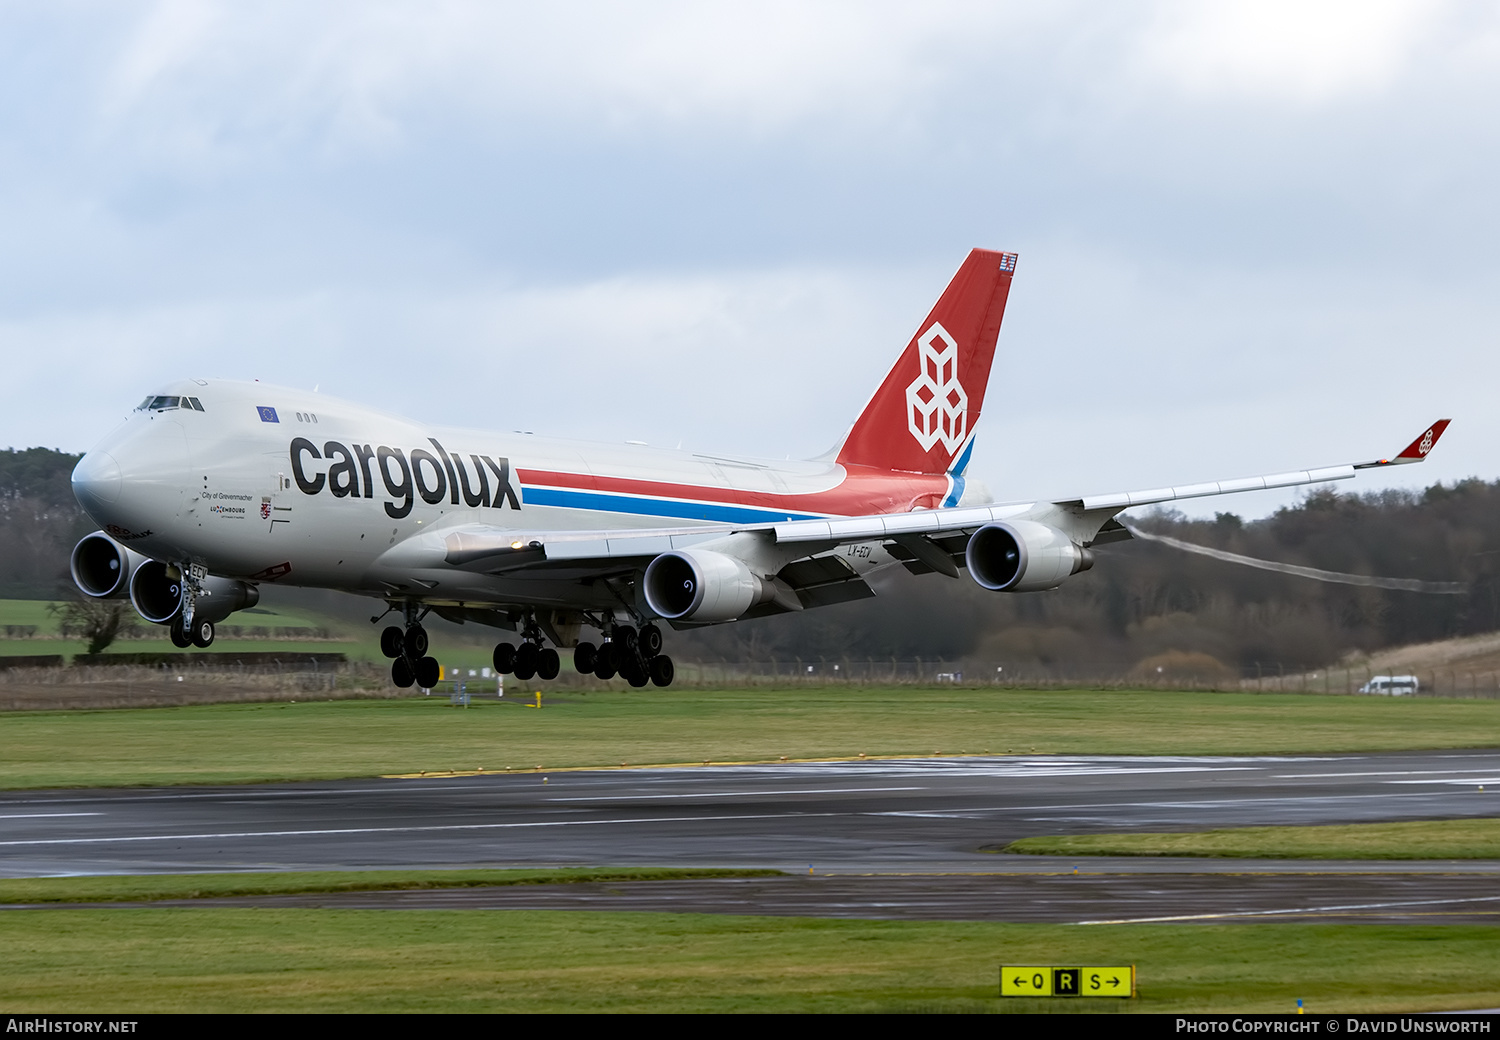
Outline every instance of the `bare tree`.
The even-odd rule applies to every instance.
[[[64,600],[50,604],[47,610],[58,618],[60,631],[65,638],[76,635],[88,642],[88,655],[97,655],[105,649],[121,634],[136,627],[136,617],[128,601],[121,599],[97,599],[85,596],[75,591],[69,591]]]

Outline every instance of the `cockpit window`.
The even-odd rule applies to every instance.
[[[177,396],[158,395],[148,398],[135,410],[145,410],[158,411],[176,409],[183,407],[192,407],[191,403],[184,403],[190,400]]]
[[[203,412],[204,410],[203,406],[198,398],[193,397],[183,399],[196,411]]]

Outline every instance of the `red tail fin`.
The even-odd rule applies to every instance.
[[[839,464],[924,473],[946,473],[967,463],[967,447],[980,415],[995,348],[1016,261],[1016,254],[975,249],[971,252],[854,425],[836,457]]]

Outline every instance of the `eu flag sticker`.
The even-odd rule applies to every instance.
[[[262,422],[273,423],[280,423],[275,408],[268,406],[258,406],[257,409]]]

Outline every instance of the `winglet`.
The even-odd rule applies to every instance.
[[[1416,463],[1424,461],[1450,423],[1450,419],[1441,419],[1434,423],[1394,458],[1378,460],[1354,465],[1356,470],[1390,465]]]

